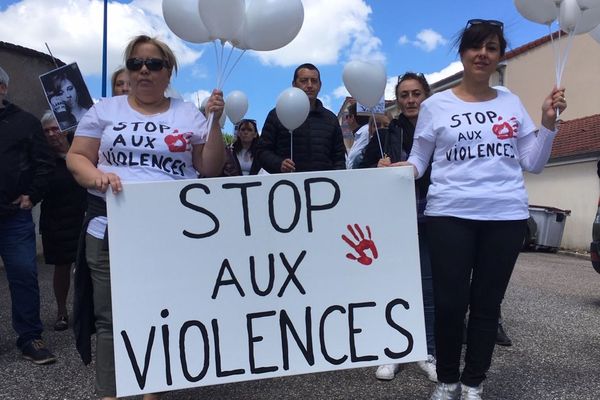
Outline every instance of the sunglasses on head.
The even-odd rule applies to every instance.
[[[399,83],[403,81],[405,77],[415,75],[419,78],[424,78],[424,74],[422,73],[410,73],[408,74],[398,75],[397,79],[397,83]]]
[[[473,19],[472,19],[467,22],[465,29],[467,29],[472,26],[482,24],[486,24],[498,27],[502,30],[503,30],[504,23],[498,20]]]
[[[126,66],[128,70],[133,71],[137,71],[141,70],[144,64],[148,70],[153,71],[159,71],[165,68],[169,68],[169,64],[168,61],[162,59],[156,58],[140,59],[142,58],[129,58],[126,62]]]
[[[257,128],[257,124],[255,119],[243,119],[237,123],[235,127],[236,130],[239,130],[243,124],[249,123],[255,127],[256,130]]]

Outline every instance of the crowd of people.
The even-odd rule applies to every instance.
[[[399,77],[395,90],[398,115],[358,116],[356,104],[350,106],[346,121],[356,140],[347,151],[337,116],[325,107],[318,97],[322,82],[318,68],[309,62],[296,67],[291,84],[307,93],[311,109],[305,122],[294,131],[293,156],[289,131],[279,120],[275,108],[268,113],[260,135],[256,120],[244,119],[236,125],[233,145],[226,147],[219,122],[224,109],[223,92],[214,89],[204,110],[215,115],[210,126],[205,115],[192,104],[164,95],[178,66],[174,53],[163,41],[144,35],[137,36],[125,47],[125,67],[115,71],[111,79],[113,97],[100,100],[88,110],[79,110],[76,95],[68,99],[77,127],[75,131],[64,131],[52,112],[45,113],[41,121],[6,100],[10,76],[0,67],[0,149],[5,156],[0,158],[0,251],[10,285],[13,325],[23,357],[37,364],[48,364],[57,360],[42,339],[34,227],[31,208],[41,200],[40,230],[46,264],[54,265],[54,291],[58,310],[54,329],[61,332],[73,324],[77,348],[85,364],[92,362],[92,337],[95,333],[96,394],[103,399],[116,399],[109,257],[105,196],[108,189],[117,195],[123,190],[122,181],[137,182],[361,168],[413,167],[414,174],[427,351],[427,359],[416,364],[435,385],[430,400],[481,399],[486,375],[499,334],[500,308],[525,232],[528,209],[522,171],[540,172],[548,159],[556,131],[556,116],[566,108],[564,89],[554,88],[543,102],[541,127],[537,129],[516,94],[490,87],[490,78],[504,55],[506,44],[502,22],[491,20],[469,20],[456,43],[465,74],[458,86],[434,94],[422,73],[408,72]],[[180,168],[163,169],[143,163],[121,164],[113,154],[118,135],[139,136],[140,120],[147,126],[165,126],[173,140],[156,141],[152,149],[121,144],[134,158],[169,155]],[[381,380],[391,380],[401,370],[399,363],[379,366],[374,375]],[[74,281],[74,304],[70,319],[67,302],[73,263],[77,265]],[[56,93],[71,91],[64,79],[57,78]],[[466,345],[464,367],[460,370],[463,341]],[[160,393],[144,394],[144,399],[160,399]],[[486,118],[470,119],[465,116],[479,113]],[[461,148],[477,156],[464,158]],[[117,122],[123,129],[118,132],[112,129]],[[465,133],[478,131],[477,139]]]

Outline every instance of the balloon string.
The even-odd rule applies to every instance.
[[[227,70],[231,57],[232,53],[233,53],[234,47],[232,46],[230,51],[229,52],[227,59],[223,67],[223,73],[222,78],[221,85],[223,88],[226,79],[224,76]]]
[[[214,113],[207,110],[205,111],[208,112],[207,127],[207,133],[205,143],[209,143],[208,142],[210,135],[212,123],[214,119]]]
[[[218,52],[217,43],[216,39],[213,43],[215,52],[217,71],[217,88],[219,87],[219,83],[221,78],[221,67],[220,60]]]
[[[246,50],[243,50],[234,63],[231,67],[229,71],[227,72],[225,77],[223,81],[223,85],[226,82],[233,71],[244,54],[245,54]]]
[[[373,109],[371,109],[371,114],[373,119],[374,127],[375,125],[376,134],[380,151],[381,156],[382,160],[384,158],[384,154],[381,141],[380,135],[378,129],[377,123]]]
[[[294,161],[293,160],[293,133],[291,129],[290,132],[290,160]]]
[[[222,80],[224,72],[224,62],[223,64],[224,58],[224,50],[225,42],[223,41],[221,41],[221,45],[220,62],[221,69],[219,75],[219,79],[217,87],[217,89],[221,90],[222,88]]]
[[[557,48],[557,40],[555,40],[553,35],[552,28],[552,23],[548,24],[549,35],[551,40],[553,51],[554,58],[555,62],[555,81],[557,86],[558,86],[559,74],[559,70],[560,58],[559,51]],[[560,37],[560,27],[558,33],[559,35],[559,39]]]
[[[559,75],[557,84],[557,88],[559,88],[561,84],[568,57],[571,49],[575,34],[575,30],[577,26],[578,22],[577,22],[573,31],[569,32],[568,36],[568,40],[562,61],[559,70]],[[560,111],[557,107],[556,112],[556,121],[560,120]]]

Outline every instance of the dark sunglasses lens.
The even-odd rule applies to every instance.
[[[145,62],[146,67],[150,70],[153,71],[158,71],[162,69],[164,65],[164,63],[162,59],[152,58],[151,59],[147,59]]]
[[[133,71],[137,71],[141,70],[142,66],[144,65],[151,71],[158,71],[162,69],[165,65],[165,63],[162,59],[154,58],[144,60],[139,58],[131,58],[126,61],[126,65],[127,69]]]
[[[133,71],[137,71],[141,69],[144,63],[144,61],[138,58],[131,58],[126,61],[126,65],[127,69]]]

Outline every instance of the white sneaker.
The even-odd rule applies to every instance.
[[[400,364],[385,364],[387,365],[382,365],[377,368],[376,373],[375,375],[377,379],[382,380],[393,380],[395,376],[400,370]]]
[[[461,384],[462,388],[462,400],[482,400],[481,393],[482,395],[483,389],[482,384],[476,387],[472,387]]]
[[[426,360],[422,361],[418,361],[417,364],[420,369],[427,377],[431,381],[437,383],[436,360],[433,355],[428,355]]]
[[[430,398],[430,400],[461,400],[461,386],[458,382],[450,384],[442,383],[438,383],[435,389]]]

